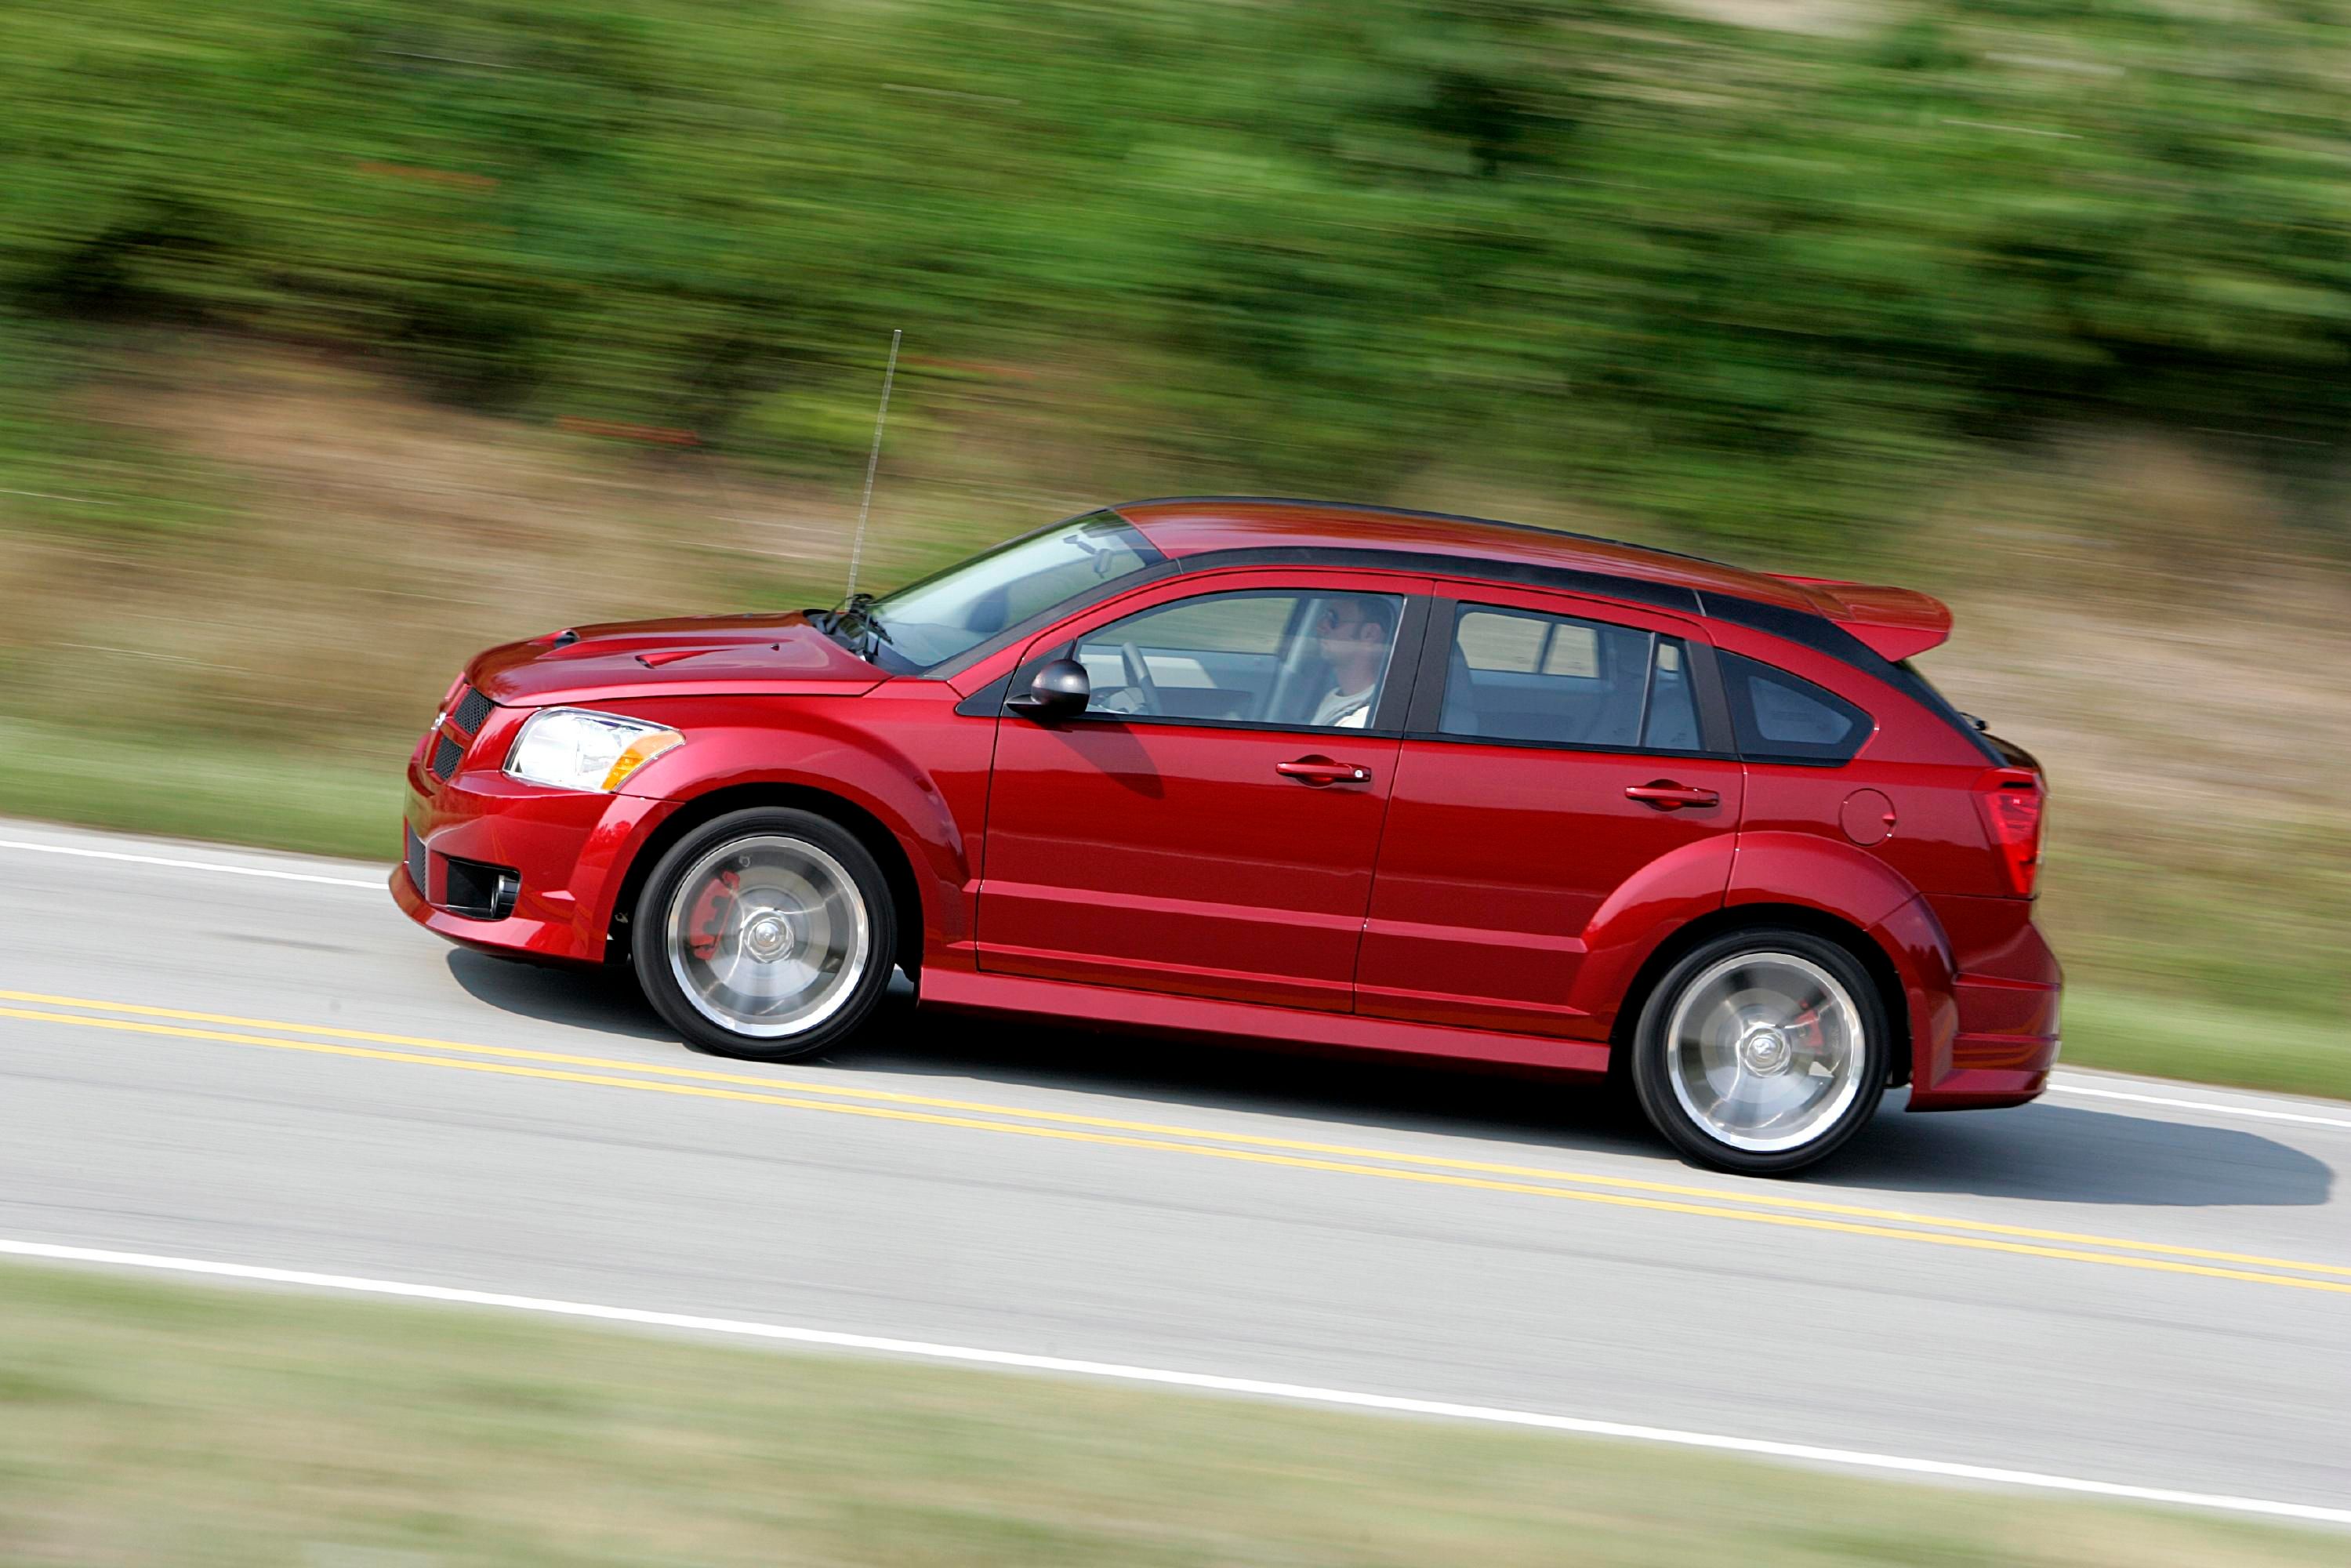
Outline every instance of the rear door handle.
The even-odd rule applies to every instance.
[[[1341,763],[1321,756],[1310,756],[1305,758],[1275,763],[1276,773],[1318,787],[1337,783],[1368,783],[1372,778],[1371,770],[1360,765]]]
[[[1670,811],[1686,807],[1712,807],[1719,804],[1719,794],[1714,789],[1681,786],[1670,780],[1659,779],[1647,784],[1626,787],[1625,793],[1628,799],[1643,802],[1661,810]]]

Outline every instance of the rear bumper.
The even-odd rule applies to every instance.
[[[1914,1061],[1909,1108],[1917,1112],[1991,1108],[2024,1103],[2043,1093],[2060,1051],[2061,967],[2030,917],[2030,904],[1973,898],[1937,900],[1950,938],[1943,946],[1947,955],[1956,948],[1957,970],[1948,977],[1949,1008],[1932,1009],[1932,1026],[1921,1032],[1914,1009]],[[1987,940],[1988,928],[1997,926],[1997,941]]]
[[[460,768],[446,783],[431,777],[419,755],[408,764],[405,826],[425,846],[425,886],[419,887],[405,859],[390,879],[394,901],[410,918],[445,938],[472,947],[517,956],[593,963],[604,960],[615,901],[628,867],[650,834],[674,808],[674,801],[554,789],[521,783],[496,768]],[[511,914],[503,919],[477,919],[445,908],[445,856],[514,869],[520,883]]]

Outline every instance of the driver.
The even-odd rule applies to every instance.
[[[1363,728],[1368,726],[1395,627],[1395,602],[1382,596],[1350,594],[1332,597],[1322,610],[1317,627],[1321,654],[1331,669],[1334,684],[1317,706],[1309,723],[1318,727]]]

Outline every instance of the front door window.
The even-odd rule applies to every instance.
[[[1404,598],[1384,593],[1236,591],[1198,596],[1145,610],[1079,638],[1073,656],[1085,666],[1093,693],[1087,713],[1108,716],[1342,729],[1373,728],[1393,662]]]

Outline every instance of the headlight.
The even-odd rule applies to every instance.
[[[684,743],[684,737],[675,730],[637,719],[574,708],[551,708],[538,712],[527,720],[509,754],[505,772],[528,782],[559,788],[604,792],[613,791],[642,765]]]

